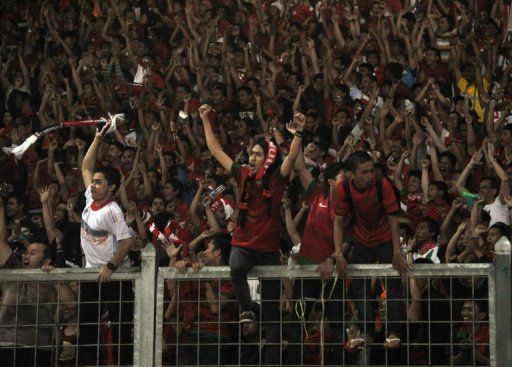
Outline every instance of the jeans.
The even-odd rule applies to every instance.
[[[362,279],[351,279],[351,298],[358,300],[354,302],[357,310],[358,316],[359,325],[360,331],[370,336],[374,333],[374,329],[377,306],[376,298],[373,296],[371,288],[371,279],[364,280]],[[393,333],[397,336],[401,334],[401,328],[400,324],[392,321],[399,321],[404,319],[401,301],[397,301],[401,296],[401,278],[391,278],[385,280],[387,294],[386,305],[387,326],[386,335]],[[387,264],[392,263],[393,253],[393,247],[391,242],[382,243],[373,248],[368,247],[354,241],[352,257],[352,264],[374,264],[377,258],[380,264]]]
[[[256,313],[260,312],[257,306],[252,301],[247,280],[247,274],[255,265],[280,265],[280,255],[278,252],[268,253],[262,253],[249,249],[236,246],[232,246],[229,260],[231,279],[235,294],[242,311],[252,311]],[[275,365],[280,363],[280,327],[279,323],[280,317],[279,303],[280,297],[281,284],[280,280],[266,280],[262,279],[260,283],[261,287],[261,296],[262,302],[261,311],[262,319],[265,324],[265,337],[266,341],[264,363],[267,364]]]

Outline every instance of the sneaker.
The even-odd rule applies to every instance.
[[[244,311],[240,314],[239,321],[241,323],[247,323],[254,322],[257,320],[253,311]]]

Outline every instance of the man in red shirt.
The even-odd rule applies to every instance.
[[[215,279],[188,284],[180,283],[178,292],[175,297],[179,295],[178,314],[181,318],[183,329],[180,341],[179,365],[219,365],[235,363],[232,347],[233,337],[230,330],[229,323],[235,320],[236,303],[234,301],[234,295],[233,288],[229,281],[222,281]],[[206,249],[199,254],[199,259],[204,266],[225,266],[229,260],[231,236],[225,233],[218,233],[209,238]],[[171,259],[170,264],[175,265],[175,257],[178,253],[177,249],[171,248],[168,254]],[[171,289],[178,290],[174,280],[169,280]]]
[[[326,346],[330,352],[326,354],[325,363],[330,364],[341,365],[343,360],[341,347],[343,334],[343,307],[340,300],[343,296],[343,282],[339,280],[330,280],[334,269],[334,265],[331,256],[334,250],[333,233],[332,229],[334,222],[334,205],[336,198],[336,181],[341,178],[344,167],[342,163],[334,163],[328,166],[322,174],[324,178],[314,179],[300,157],[295,166],[305,192],[303,197],[309,206],[309,211],[296,262],[302,265],[317,264],[322,280],[312,279],[295,279],[292,299],[297,302],[305,302],[305,315],[306,319],[315,305],[320,299],[323,289],[323,296],[325,300],[325,314],[330,332],[330,342],[333,348]],[[292,312],[292,318],[295,322],[290,325],[290,339],[288,357],[288,364],[299,365],[307,361],[301,361],[300,345],[304,343],[301,324],[297,312]],[[307,299],[316,301],[303,301]]]
[[[247,280],[247,274],[255,265],[280,265],[279,241],[280,235],[281,204],[286,182],[300,150],[305,122],[305,115],[295,112],[294,119],[295,130],[289,153],[282,163],[277,146],[271,141],[259,140],[254,144],[249,155],[249,165],[242,166],[234,162],[224,151],[215,137],[209,117],[212,108],[206,104],[199,108],[200,117],[203,123],[208,149],[221,165],[235,177],[239,190],[239,208],[238,222],[234,231],[229,262],[233,287],[241,309],[240,322],[254,321],[256,317],[255,313],[259,311],[252,301]],[[271,322],[265,326],[265,338],[267,342],[264,359],[266,364],[279,364],[280,354],[279,305],[279,299],[281,284],[280,280],[262,280],[261,285],[262,306],[261,313],[264,322]]]
[[[338,185],[335,209],[334,229],[333,230],[335,251],[332,256],[336,262],[336,269],[341,273],[346,269],[347,263],[342,252],[344,227],[351,225],[353,230],[354,240],[352,251],[352,264],[374,264],[377,258],[380,264],[391,263],[401,274],[409,272],[410,268],[400,250],[399,225],[398,218],[394,215],[399,211],[400,207],[392,185],[389,180],[384,177],[377,179],[374,164],[370,155],[362,150],[352,154],[346,162],[347,166],[351,173],[351,177]],[[350,349],[357,348],[366,341],[370,343],[374,324],[371,318],[375,313],[373,302],[355,302],[359,321],[365,324],[358,326],[366,338],[349,339],[347,344]],[[356,299],[363,299],[372,294],[370,280],[363,283],[363,279],[352,279],[351,284],[351,294]],[[400,346],[400,326],[390,323],[387,328],[388,335],[384,347],[395,349]],[[401,295],[401,286],[400,279],[387,279],[387,299],[399,299]],[[389,321],[397,321],[402,319],[400,303],[388,301],[387,312]]]

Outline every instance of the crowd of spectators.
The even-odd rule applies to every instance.
[[[406,262],[455,263],[493,262],[495,244],[510,237],[512,166],[512,42],[509,36],[509,5],[507,0],[298,0],[282,1],[260,0],[66,0],[20,1],[5,0],[0,4],[1,34],[0,148],[20,145],[29,135],[66,121],[96,119],[111,113],[124,113],[125,121],[99,144],[96,166],[116,168],[122,177],[117,197],[136,244],[129,255],[133,266],[139,265],[139,251],[149,240],[155,244],[159,265],[178,268],[229,265],[229,237],[244,217],[244,190],[218,160],[205,133],[207,124],[224,152],[236,164],[249,165],[253,148],[261,139],[272,140],[284,158],[290,153],[293,137],[302,137],[302,148],[285,186],[281,213],[277,215],[283,265],[291,252],[292,262],[320,265],[322,273],[335,271],[301,244],[308,226],[322,226],[307,216],[312,205],[329,206],[327,218],[334,219],[334,198],[352,174],[344,162],[354,152],[366,151],[372,158],[378,175],[391,183],[398,201],[401,249]],[[86,203],[80,165],[95,134],[95,127],[70,127],[45,136],[20,158],[0,152],[0,196],[1,240],[24,259],[25,267],[81,267],[83,262],[80,241],[81,212]],[[410,347],[411,364],[488,364],[487,302],[468,300],[487,296],[487,284],[479,279],[442,281],[409,278],[401,293],[410,302],[401,310],[411,323],[408,340],[420,343],[431,337],[433,343],[478,342],[478,347]],[[236,298],[230,285],[213,281],[197,288],[184,289],[183,296]],[[358,354],[367,338],[353,328],[336,343],[345,345],[348,355]],[[166,320],[177,317],[176,284],[168,283]],[[351,220],[344,221],[343,256],[351,264]],[[227,309],[200,310],[215,321],[219,312],[227,319],[237,313]],[[375,300],[386,299],[377,280],[368,296]],[[291,122],[299,111],[305,119],[304,131],[297,131]],[[195,339],[193,314],[181,332]],[[382,363],[387,354],[380,349],[371,353],[371,363]],[[261,333],[246,325],[243,338],[250,340]],[[204,328],[229,340],[229,330]],[[444,321],[464,322],[450,332]],[[318,363],[318,349],[312,349],[309,363]],[[283,299],[282,312],[293,312],[293,307]],[[284,294],[290,295],[293,285],[285,285]],[[71,288],[60,292],[73,299]],[[166,333],[170,344],[176,329]],[[394,363],[404,363],[400,352]],[[450,297],[459,300],[450,308]],[[31,262],[30,255],[44,257]]]

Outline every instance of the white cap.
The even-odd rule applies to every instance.
[[[273,6],[279,9],[281,17],[284,11],[284,6],[278,1],[275,2],[271,3],[271,6]]]

